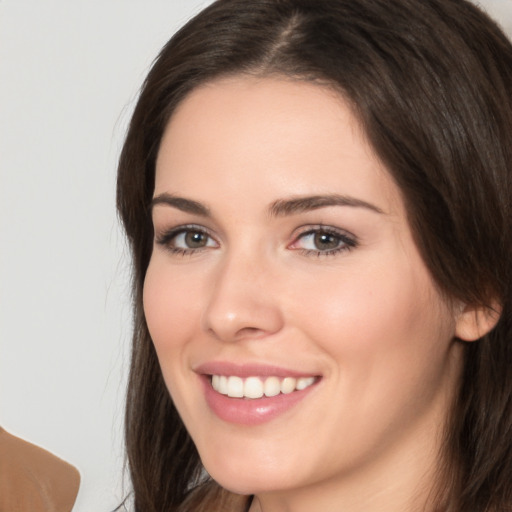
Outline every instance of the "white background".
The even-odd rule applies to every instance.
[[[0,426],[48,449],[79,467],[83,480],[74,512],[108,512],[117,506],[130,486],[123,480],[122,418],[125,382],[130,340],[129,258],[114,210],[116,161],[137,92],[151,62],[171,34],[208,1],[187,0],[0,0]],[[512,0],[487,0],[481,2],[512,34]]]

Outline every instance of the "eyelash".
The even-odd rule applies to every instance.
[[[291,248],[301,240],[313,235],[327,235],[333,237],[338,240],[338,246],[332,249],[325,250],[303,249],[298,248],[292,249],[298,251],[303,255],[309,257],[314,256],[319,257],[332,256],[345,251],[350,251],[358,246],[358,242],[355,236],[343,231],[330,227],[322,225],[310,227],[296,236],[294,240],[288,247]],[[166,231],[156,236],[155,240],[157,244],[162,246],[172,254],[178,256],[189,256],[203,251],[213,246],[204,245],[206,246],[195,248],[185,248],[175,247],[171,244],[178,236],[190,233],[202,235],[218,244],[210,233],[203,227],[195,225],[184,225]]]
[[[291,246],[311,235],[327,235],[333,237],[338,240],[338,246],[332,249],[325,250],[303,249],[295,249],[305,256],[313,256],[320,257],[333,256],[345,251],[350,251],[358,246],[358,242],[355,236],[347,232],[333,228],[329,226],[319,225],[311,227],[300,233],[290,245]]]
[[[179,256],[185,256],[192,255],[207,249],[208,246],[197,248],[185,248],[173,247],[172,242],[180,235],[190,233],[198,234],[206,236],[208,239],[215,240],[205,228],[195,225],[184,225],[166,231],[161,234],[156,236],[156,243],[162,246],[172,254]]]

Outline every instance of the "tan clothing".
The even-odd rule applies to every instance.
[[[80,481],[80,476],[76,468],[47,451],[12,435],[0,428],[0,512],[70,512],[76,499]]]

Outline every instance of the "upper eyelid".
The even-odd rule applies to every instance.
[[[189,231],[195,231],[203,233],[214,240],[217,244],[219,242],[216,236],[207,228],[203,226],[194,224],[184,224],[169,228],[161,228],[163,229],[154,228],[154,232],[156,241],[162,240],[166,238],[173,238],[184,232]]]
[[[161,233],[179,233],[185,231],[191,231],[196,230],[213,236],[211,230],[205,226],[193,223],[188,223],[184,224],[180,224],[175,226],[158,228],[157,226],[154,226],[154,232],[156,233],[160,232]]]
[[[345,236],[357,240],[357,237],[351,232],[345,229],[337,227],[327,224],[308,224],[299,227],[294,230],[294,241],[298,237],[304,235],[316,232],[322,231],[341,236]]]

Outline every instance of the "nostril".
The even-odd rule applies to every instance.
[[[234,341],[239,340],[246,338],[251,339],[257,339],[265,336],[265,331],[261,329],[254,327],[244,327],[237,330],[233,334],[232,338]],[[208,331],[209,334],[214,337],[218,338],[222,337],[212,328],[209,328]]]
[[[261,329],[254,327],[245,327],[241,329],[240,328],[239,332],[254,333],[262,332],[261,331]]]
[[[245,327],[238,330],[235,337],[238,339],[245,338],[259,338],[265,336],[265,332],[261,329],[253,327]]]

